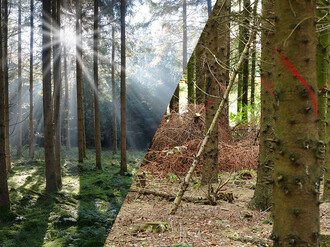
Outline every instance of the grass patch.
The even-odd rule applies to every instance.
[[[119,176],[120,155],[112,155],[110,151],[102,151],[102,157],[103,171],[97,171],[94,159],[95,155],[93,150],[87,150],[87,157],[83,165],[76,162],[77,155],[76,151],[63,152],[62,161],[63,189],[53,196],[48,197],[44,196],[45,182],[45,166],[41,154],[34,160],[25,162],[23,159],[13,160],[13,171],[8,178],[12,211],[17,216],[8,222],[0,222],[0,247],[34,247],[43,246],[47,247],[82,246],[104,246],[107,235],[126,196],[134,177]],[[128,169],[130,173],[135,174],[143,157],[143,153],[128,153]],[[42,153],[39,149],[36,153]]]

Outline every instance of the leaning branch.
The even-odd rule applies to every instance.
[[[236,77],[244,59],[249,50],[249,47],[257,30],[258,29],[254,29],[251,34],[247,43],[241,55],[238,63],[236,69],[232,72],[228,86],[225,92],[222,100],[219,105],[218,109],[206,134],[198,152],[194,159],[192,164],[180,188],[179,192],[174,201],[174,204],[169,214],[175,214],[176,211],[181,201],[183,196],[189,185],[189,183],[193,173],[195,170],[207,143],[208,143],[210,137],[218,121],[217,121],[225,105],[228,100],[229,94],[234,83]]]

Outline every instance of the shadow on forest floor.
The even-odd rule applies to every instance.
[[[27,162],[23,160],[13,160],[13,170],[8,179],[12,209],[18,216],[12,222],[0,222],[0,247],[29,247],[93,246],[103,246],[107,235],[118,213],[132,182],[133,177],[122,177],[116,174],[119,170],[120,155],[112,155],[109,150],[102,153],[103,171],[97,171],[94,163],[94,151],[88,150],[86,161],[82,165],[76,162],[76,152],[70,152],[63,156],[62,164],[63,186],[61,191],[50,197],[44,196],[45,182],[44,160],[38,159]],[[128,158],[130,172],[134,173],[142,157],[142,153],[130,154]]]

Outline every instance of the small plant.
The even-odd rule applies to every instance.
[[[178,180],[178,178],[175,174],[169,173],[167,175],[169,179],[177,181],[175,180]]]

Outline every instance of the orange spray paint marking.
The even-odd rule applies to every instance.
[[[316,117],[318,117],[318,115],[317,104],[313,93],[304,80],[296,70],[290,62],[288,58],[283,54],[282,54],[280,49],[274,48],[274,50],[278,52],[281,57],[282,61],[290,70],[301,82],[307,89],[308,90],[311,97],[312,98],[315,110]]]
[[[263,84],[272,95],[274,96],[274,94],[267,86],[264,81],[262,77],[261,76],[261,80]],[[273,83],[272,85],[271,83],[272,87],[274,87]]]
[[[213,99],[215,98],[211,98],[208,102],[206,107],[205,110],[207,111],[210,103],[215,100]]]

